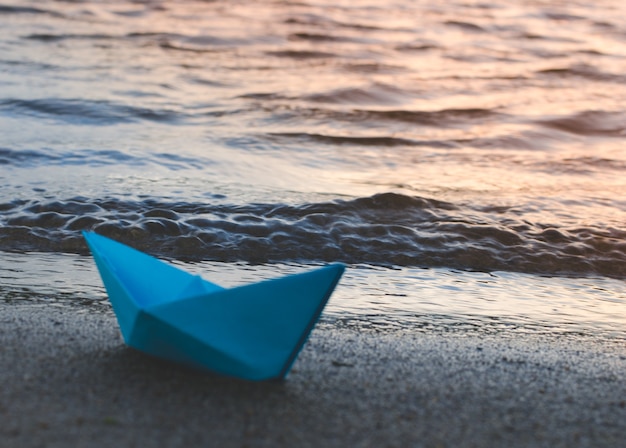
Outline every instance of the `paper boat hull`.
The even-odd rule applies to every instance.
[[[146,353],[176,362],[226,375],[252,380],[280,379],[286,376],[344,271],[344,265],[332,264],[302,273],[228,289],[223,288],[122,244],[93,233],[84,233],[95,260],[119,323],[126,344]]]

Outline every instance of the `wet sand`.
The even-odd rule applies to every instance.
[[[482,336],[459,333],[420,333],[407,330],[379,331],[343,327],[323,322],[314,331],[286,382],[252,383],[196,372],[150,358],[123,346],[113,314],[105,310],[50,304],[0,303],[0,447],[179,447],[199,446],[248,447],[340,446],[493,447],[621,446],[626,438],[626,345],[623,340],[600,340],[587,336],[502,333]]]

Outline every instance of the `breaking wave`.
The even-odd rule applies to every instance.
[[[92,230],[157,256],[194,261],[207,260],[250,263],[343,261],[347,263],[391,266],[438,267],[482,271],[512,271],[553,275],[581,275],[594,274],[618,278],[626,276],[626,231],[615,228],[598,226],[559,228],[547,223],[529,221],[523,210],[510,207],[475,207],[393,193],[386,193],[362,198],[296,205],[263,203],[242,204],[169,202],[152,199],[134,201],[111,198],[94,199],[76,197],[65,200],[16,200],[0,204],[0,251],[43,251],[87,253],[80,231]]]

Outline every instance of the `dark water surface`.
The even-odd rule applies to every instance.
[[[41,297],[60,304],[67,295],[92,300],[104,297],[79,231],[92,229],[160,257],[183,262],[188,269],[208,270],[218,283],[232,281],[243,267],[250,281],[335,260],[350,264],[346,280],[328,314],[374,323],[380,316],[387,324],[485,326],[504,320],[526,328],[551,326],[565,331],[626,332],[626,289],[626,5],[622,1],[576,2],[544,1],[434,2],[402,0],[384,3],[369,1],[0,1],[0,253],[5,297]],[[68,278],[65,265],[83,266]]]

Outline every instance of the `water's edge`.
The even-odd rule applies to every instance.
[[[626,319],[622,311],[626,303],[626,285],[623,281],[604,278],[581,278],[549,277],[501,272],[488,273],[466,272],[438,268],[380,267],[364,265],[350,265],[324,312],[322,321],[328,324],[362,329],[397,330],[406,329],[419,332],[472,334],[523,333],[567,334],[610,339],[626,338]],[[91,257],[70,254],[30,253],[25,254],[5,253],[0,258],[0,300],[6,303],[37,303],[49,306],[69,306],[78,309],[111,312],[98,272]],[[225,287],[230,287],[307,270],[316,265],[291,263],[252,265],[248,263],[201,262],[185,263],[178,261],[175,265]]]

